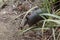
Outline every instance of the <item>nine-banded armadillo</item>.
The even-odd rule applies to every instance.
[[[25,23],[25,26],[27,23],[30,27],[31,26],[35,24],[41,20],[44,20],[39,14],[43,13],[41,9],[38,9],[33,11],[28,15],[26,16],[26,20],[27,19]],[[45,16],[44,15],[44,17],[45,17]]]

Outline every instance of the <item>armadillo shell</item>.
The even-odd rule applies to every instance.
[[[39,13],[41,13],[41,10],[39,11],[35,12],[37,11],[31,13],[31,14],[27,16],[27,22],[29,26],[31,26],[35,24],[41,20],[43,20],[43,19],[40,15],[39,17]]]
[[[44,20],[39,14],[45,13],[40,9],[38,9],[36,10],[31,12],[30,15],[28,15],[26,16],[27,22],[28,25],[31,26],[42,20]],[[45,17],[47,20],[47,17],[46,16],[42,16]]]
[[[35,19],[34,17],[30,18],[29,16],[28,21],[28,25],[31,26],[34,24],[35,24],[41,20],[43,20],[43,18],[41,17],[35,16]]]

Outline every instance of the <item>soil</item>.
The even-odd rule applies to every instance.
[[[0,40],[44,40],[45,38],[49,38],[51,36],[52,33],[52,31],[50,30],[44,33],[44,37],[42,38],[42,33],[41,33],[41,30],[37,30],[37,31],[31,30],[27,32],[22,35],[17,34],[17,33],[19,30],[18,29],[20,27],[20,24],[22,19],[21,17],[17,18],[16,20],[14,20],[19,15],[27,11],[27,10],[29,10],[31,7],[35,6],[37,4],[41,3],[39,2],[39,0],[36,1],[36,0],[35,1],[34,0],[33,1],[31,0],[31,3],[27,1],[24,0],[13,0],[13,1],[8,0],[1,6],[1,8],[0,8]],[[25,6],[24,8],[20,9],[16,6],[19,5],[20,3],[25,4],[23,6]],[[26,9],[26,6],[30,8]],[[23,28],[25,28],[24,26]],[[52,38],[51,40],[53,40]],[[37,3],[35,4],[35,3]],[[27,4],[29,4],[27,5]],[[24,9],[22,10],[22,9]],[[6,5],[5,4],[6,4]],[[4,6],[4,7],[3,6]],[[2,8],[3,7],[3,8]]]

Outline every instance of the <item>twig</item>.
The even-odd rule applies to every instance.
[[[57,39],[58,40],[60,35],[60,34],[59,32]]]
[[[52,28],[53,34],[53,36],[54,40],[56,40],[55,36],[55,32],[54,28]]]
[[[45,22],[44,20],[42,27],[42,36],[43,38],[43,33],[44,29],[43,29],[45,25],[46,20]]]
[[[47,39],[48,40],[52,37],[52,35]],[[57,29],[56,27],[55,32]]]
[[[13,19],[8,22],[10,22],[16,19],[25,14],[25,12],[17,16]]]

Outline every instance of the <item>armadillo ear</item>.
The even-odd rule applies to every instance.
[[[25,19],[24,26],[27,24],[27,19]]]

